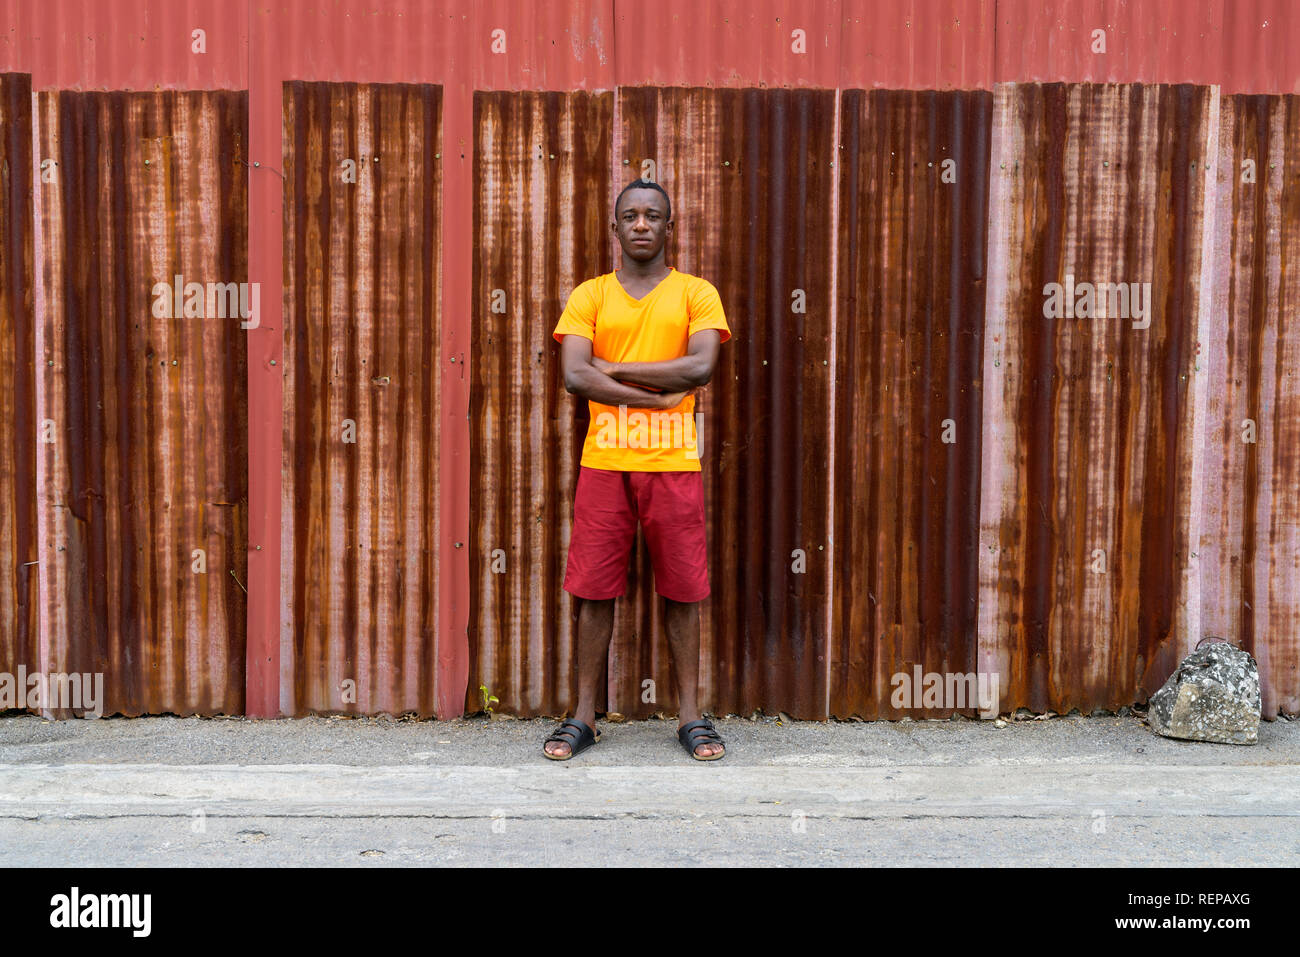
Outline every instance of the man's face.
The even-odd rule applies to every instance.
[[[624,255],[639,262],[652,262],[660,255],[674,224],[667,218],[667,200],[658,190],[638,188],[626,191],[619,203],[612,226],[619,239]]]

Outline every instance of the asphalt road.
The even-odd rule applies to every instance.
[[[729,747],[723,762],[693,762],[675,742],[675,721],[602,723],[603,741],[570,762],[547,762],[539,750],[554,721],[339,719],[266,720],[161,718],[50,722],[31,716],[0,717],[0,865],[159,865],[695,865],[1283,865],[1300,864],[1300,721],[1264,723],[1259,744],[1249,747],[1172,741],[1155,736],[1134,716],[990,722],[817,723],[731,718],[716,722]]]

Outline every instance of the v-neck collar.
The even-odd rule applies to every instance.
[[[675,267],[669,266],[670,273],[664,277],[649,291],[639,299],[632,296],[633,295],[624,287],[615,270],[612,274],[617,284],[627,298],[634,303],[640,304],[652,295],[676,272]]]

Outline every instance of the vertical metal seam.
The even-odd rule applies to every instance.
[[[1203,370],[1192,369],[1190,448],[1191,455],[1187,537],[1188,565],[1184,579],[1186,616],[1185,639],[1179,657],[1191,652],[1200,636],[1202,625],[1202,594],[1201,535],[1205,517],[1202,475],[1205,469],[1210,428],[1208,420],[1208,383],[1213,350],[1205,348]],[[1210,86],[1203,175],[1204,185],[1201,207],[1201,242],[1200,273],[1192,340],[1197,346],[1206,339],[1204,331],[1208,323],[1212,322],[1213,296],[1216,275],[1215,238],[1218,202],[1219,149],[1221,96],[1220,85]]]
[[[283,246],[284,182],[277,168],[283,166],[283,86],[278,80],[257,84],[253,78],[250,54],[248,109],[248,153],[254,163],[274,155],[280,192],[277,203],[275,182],[250,167],[247,173],[248,233],[248,281],[267,285],[271,293],[259,301],[259,326],[248,330],[245,377],[248,389],[247,435],[248,519],[246,550],[247,589],[245,651],[245,715],[270,718],[282,712],[281,664],[284,636],[280,619],[283,565],[282,553],[283,381]],[[255,407],[273,410],[270,414],[254,415]],[[264,59],[270,51],[264,46],[260,51]],[[254,256],[255,244],[261,253]]]
[[[828,420],[827,425],[828,456],[827,471],[831,479],[827,484],[826,553],[825,564],[824,645],[824,681],[823,710],[825,719],[830,717],[834,636],[835,522],[836,427],[838,351],[838,287],[841,166],[838,161],[840,152],[843,75],[843,32],[844,18],[841,0],[838,18],[840,35],[838,41],[836,83],[832,121],[831,166],[831,212],[829,225],[830,253],[829,273],[830,287],[828,392],[827,397]]]
[[[40,96],[34,76],[30,98],[31,120],[32,182],[33,186],[32,217],[33,349],[35,404],[37,426],[50,416],[48,409],[50,377],[42,360],[46,350],[46,329],[43,317],[47,315],[44,274],[45,260],[43,249],[43,190],[40,173],[43,137],[39,105]],[[38,575],[36,622],[37,666],[42,673],[51,672],[50,659],[51,629],[54,625],[48,614],[52,598],[50,577],[53,567],[44,557],[53,547],[52,534],[53,510],[48,507],[47,484],[50,480],[47,449],[42,442],[36,454],[37,535],[38,563],[35,567]]]

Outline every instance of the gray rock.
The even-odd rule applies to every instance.
[[[1251,655],[1219,639],[1215,639],[1185,658],[1167,682],[1150,698],[1147,718],[1149,727],[1156,733],[1171,738],[1235,744],[1253,744],[1257,742],[1261,703],[1257,663]]]

